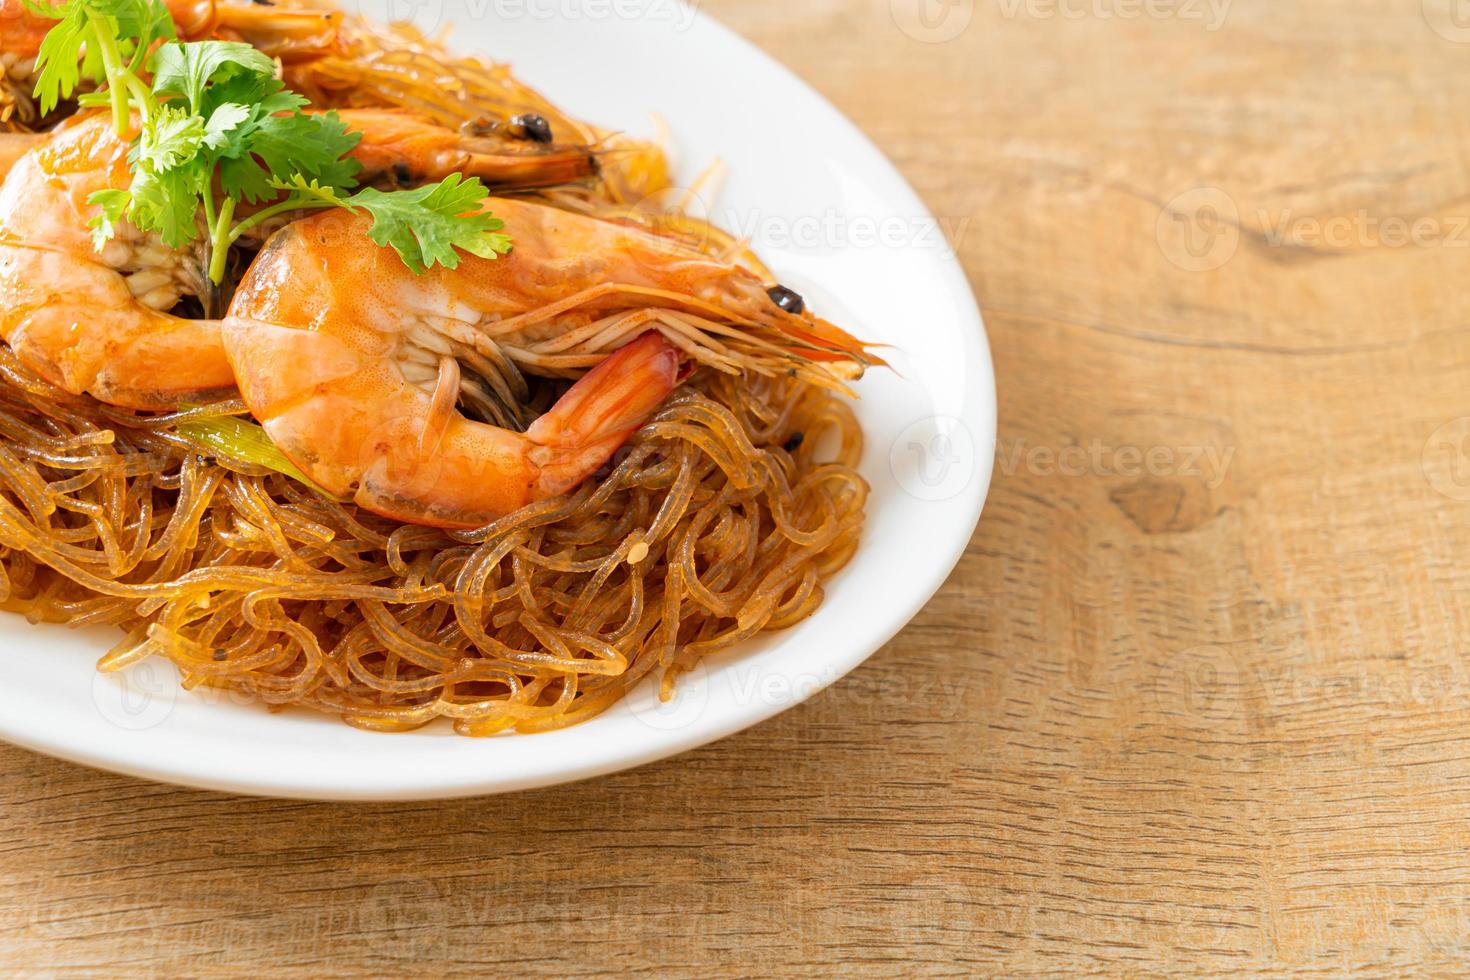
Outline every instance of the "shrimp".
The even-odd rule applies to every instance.
[[[341,52],[344,44],[340,32],[344,16],[340,11],[315,8],[308,4],[287,4],[261,3],[256,0],[164,0],[183,40],[215,39],[244,41],[287,64]]]
[[[181,40],[225,39],[244,40],[286,63],[321,57],[343,50],[339,31],[344,16],[338,11],[256,4],[250,0],[164,0]],[[36,62],[43,39],[57,21],[31,10],[24,0],[0,0],[0,128],[34,128],[43,122],[31,94],[36,80]]]
[[[131,408],[162,409],[233,389],[233,377],[223,350],[217,319],[186,319],[171,312],[186,298],[195,297],[206,311],[215,307],[216,292],[205,273],[207,261],[202,242],[178,251],[122,222],[115,237],[99,252],[94,249],[86,224],[95,209],[86,200],[97,190],[128,187],[127,145],[101,115],[68,123],[47,136],[0,134],[0,172],[10,170],[0,191],[0,334],[32,370],[71,393],[87,392],[105,402]],[[484,177],[493,187],[540,186],[562,179],[568,161],[555,155],[512,160],[479,151],[476,141],[399,112],[349,111],[342,117],[364,137],[355,154],[370,169],[385,166],[403,184],[439,179],[459,169]]]
[[[364,179],[401,184],[413,183],[416,175],[459,172],[482,178],[491,190],[542,188],[588,180],[598,175],[599,167],[593,149],[584,143],[554,143],[550,125],[541,115],[522,115],[505,122],[482,120],[458,132],[415,111],[398,108],[355,108],[343,111],[353,127],[367,134],[356,155],[365,167]],[[249,0],[166,0],[181,39],[222,38],[243,41],[280,60],[289,77],[293,67],[337,55],[339,61],[351,54],[342,12],[302,6],[265,5]],[[43,39],[55,21],[30,11],[23,0],[0,0],[0,130],[35,130],[54,120],[42,120],[31,94],[35,80],[36,57]]]
[[[318,56],[339,49],[339,31],[343,16],[340,12],[303,6],[285,7],[258,4],[250,0],[164,0],[181,40],[235,39],[248,41],[271,56],[291,60],[293,56]],[[30,9],[24,0],[0,0],[0,51],[17,63],[36,58],[45,35],[58,21]]]
[[[520,200],[491,198],[485,205],[505,222],[516,243],[510,254],[495,261],[466,256],[455,270],[438,267],[416,277],[391,254],[368,243],[366,219],[339,212],[294,223],[272,237],[242,282],[223,324],[225,346],[244,402],[280,449],[317,484],[374,512],[408,522],[457,528],[476,527],[536,500],[567,491],[594,473],[699,362],[718,370],[812,370],[820,380],[856,374],[868,359],[859,342],[798,308],[789,290],[768,291],[753,274],[641,229]],[[591,368],[555,406],[521,433],[513,412],[495,414],[518,396],[506,376],[521,379],[517,368],[566,378]]]
[[[352,154],[364,167],[360,178],[368,183],[382,179],[402,186],[416,183],[426,176],[443,177],[456,172],[481,178],[490,191],[538,189],[572,183],[596,176],[598,168],[594,155],[588,148],[496,140],[445,128],[414,112],[396,109],[341,109],[337,114],[364,137]]]
[[[47,139],[46,135],[23,133],[12,133],[0,132],[0,181],[13,168],[25,154],[45,143]]]
[[[27,59],[34,59],[46,34],[56,22],[29,10],[23,0],[0,0],[0,65],[13,66]]]
[[[25,365],[70,393],[88,392],[111,404],[146,409],[170,407],[190,398],[202,400],[232,390],[234,378],[220,342],[217,321],[190,320],[168,313],[185,296],[202,296],[205,290],[204,261],[198,249],[177,251],[123,223],[115,238],[97,252],[86,224],[94,209],[86,201],[94,191],[128,186],[127,145],[116,137],[109,121],[97,118],[61,129],[19,159],[0,187],[0,333]]]

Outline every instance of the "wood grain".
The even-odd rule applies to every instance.
[[[35,974],[641,973],[651,975],[1256,973],[1269,976],[1463,974],[1470,959],[1470,573],[1459,569],[1470,548],[1470,288],[1470,130],[1463,86],[1470,44],[1447,40],[1441,0],[1233,0],[1216,24],[1195,0],[1144,5],[1121,0],[1046,0],[959,0],[930,10],[972,19],[947,42],[942,17],[916,33],[909,0],[707,0],[702,4],[823,90],[889,152],[948,227],[987,315],[1002,397],[997,479],[984,520],[954,578],[910,628],[844,683],[768,724],[679,759],[592,783],[504,798],[433,805],[333,806],[239,799],[150,785],[0,748],[0,963]]]

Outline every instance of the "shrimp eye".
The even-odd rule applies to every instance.
[[[523,114],[512,117],[510,124],[526,138],[538,143],[548,144],[553,141],[552,129],[548,121],[542,116],[538,114]]]
[[[788,287],[777,285],[767,290],[768,294],[774,303],[784,311],[796,315],[801,315],[805,310],[805,301],[801,295]]]

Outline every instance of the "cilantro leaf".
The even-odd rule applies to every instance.
[[[350,131],[335,111],[325,113],[270,115],[260,119],[251,140],[250,151],[274,174],[299,174],[332,187],[351,187],[362,165],[346,156],[362,138],[362,133]]]
[[[272,175],[250,155],[244,154],[237,157],[225,156],[220,159],[218,169],[221,186],[226,195],[242,200],[253,205],[273,197],[276,189],[272,181]]]
[[[32,6],[33,12],[47,16],[59,16],[62,20],[46,34],[40,47],[37,60],[39,71],[33,94],[40,100],[40,110],[43,115],[52,112],[63,98],[70,97],[80,83],[82,47],[90,26],[83,3],[77,3],[69,9]]]
[[[351,200],[335,187],[322,185],[318,180],[310,180],[297,173],[285,181],[275,177],[271,181],[271,186],[278,190],[296,192],[292,195],[307,206],[340,207],[350,211],[354,210]]]
[[[251,107],[253,119],[262,119],[275,113],[290,112],[306,107],[310,100],[294,92],[285,91],[283,83],[275,77],[253,74],[234,74],[224,78],[218,78],[206,88],[200,110],[202,114],[207,116],[225,103],[235,103]]]
[[[203,145],[216,152],[224,152],[232,147],[232,134],[251,117],[251,108],[237,103],[226,102],[214,109],[204,127]]]
[[[461,252],[492,259],[512,248],[501,221],[482,210],[485,190],[480,181],[454,174],[435,185],[391,193],[357,188],[361,165],[349,155],[361,139],[335,112],[302,112],[309,100],[283,88],[272,60],[249,44],[221,41],[179,43],[164,0],[23,0],[29,9],[59,21],[41,44],[36,92],[46,112],[73,95],[86,77],[99,83],[99,91],[76,96],[88,106],[111,105],[114,127],[121,138],[130,138],[131,187],[98,191],[88,199],[98,210],[86,221],[100,250],[125,219],[141,231],[157,233],[166,245],[178,249],[199,238],[202,212],[207,229],[210,280],[222,283],[230,246],[246,232],[291,211],[338,207],[371,214],[370,240],[393,249],[416,274],[436,265],[457,268]],[[238,219],[235,211],[242,202],[261,206]],[[139,75],[146,61],[154,72],[151,84]],[[216,179],[226,197],[216,198]]]
[[[193,161],[189,165],[160,173],[155,173],[141,167],[135,171],[131,187],[132,201],[128,214],[129,220],[140,229],[157,231],[165,244],[172,248],[181,248],[199,236],[196,221],[209,175],[201,163]]]
[[[130,191],[115,189],[106,189],[89,194],[88,203],[99,206],[99,212],[89,220],[88,227],[92,229],[92,236],[95,249],[99,252],[115,234],[116,224],[124,218],[131,201]]]
[[[213,81],[239,77],[272,77],[275,70],[274,62],[262,52],[243,42],[205,41],[201,42],[167,44],[159,48],[152,58],[151,66],[154,73],[153,88],[155,95],[176,94],[184,97],[193,111],[203,110],[205,88]]]
[[[175,26],[171,15],[162,0],[72,0],[73,6],[83,2],[95,12],[112,18],[115,26],[114,36],[134,50],[145,50],[158,40],[173,40],[176,36]]]
[[[172,18],[160,0],[71,0],[67,3],[51,3],[44,0],[24,0],[31,13],[60,21],[42,41],[37,60],[38,74],[34,94],[40,101],[42,112],[47,113],[74,94],[83,76],[99,84],[107,79],[104,51],[109,49],[118,58],[134,57],[159,40],[172,40],[176,35]]]
[[[203,112],[213,121],[215,114],[232,105],[243,105],[250,114],[232,127],[214,127],[225,134],[223,138],[208,144],[218,157],[221,185],[227,195],[254,204],[272,197],[272,174],[250,154],[254,138],[264,122],[281,113],[295,113],[309,103],[303,96],[284,90],[278,79],[241,75],[211,84],[205,91]]]
[[[437,263],[448,269],[457,268],[460,259],[457,249],[491,260],[509,252],[512,246],[510,236],[499,233],[504,226],[503,222],[480,209],[487,192],[478,178],[466,179],[455,173],[438,184],[410,190],[386,193],[367,187],[347,199],[348,204],[366,209],[375,219],[368,236],[378,245],[392,247],[415,274],[421,274]]]
[[[284,115],[269,114],[259,118],[257,113],[239,129],[243,137],[224,150],[220,166],[221,183],[226,194],[255,203],[273,196],[278,178],[298,175],[326,186],[345,189],[355,186],[360,164],[346,155],[361,139],[361,133],[350,131],[335,112],[305,114],[300,112]]]
[[[149,169],[158,172],[171,170],[197,156],[205,139],[205,120],[181,107],[171,104],[165,106],[146,123],[141,132],[136,160]]]

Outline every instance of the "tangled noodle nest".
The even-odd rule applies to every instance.
[[[205,455],[180,428],[201,417],[242,411],[235,402],[150,418],[62,392],[29,375],[7,350],[0,357],[0,606],[41,621],[120,625],[128,634],[99,664],[112,671],[155,653],[177,665],[187,685],[242,690],[270,704],[313,706],[371,730],[408,731],[443,715],[467,736],[560,728],[599,713],[652,671],[661,671],[665,688],[702,657],[760,632],[794,625],[822,602],[822,581],[849,561],[858,541],[867,490],[855,469],[861,433],[847,404],[827,392],[786,379],[741,379],[709,374],[682,388],[621,452],[609,471],[565,497],[539,502],[473,533],[449,533],[387,521],[321,495],[284,475]],[[835,445],[831,462],[819,462],[822,445]]]
[[[53,388],[0,349],[0,607],[40,621],[120,626],[126,635],[99,663],[117,671],[151,654],[176,664],[187,686],[237,690],[272,705],[310,706],[372,731],[406,731],[446,716],[461,735],[543,731],[578,723],[604,710],[651,673],[661,677],[664,693],[700,659],[760,632],[794,625],[822,603],[824,581],[852,557],[860,536],[868,487],[856,471],[862,434],[845,400],[796,376],[735,376],[703,370],[677,391],[602,473],[568,496],[538,502],[478,531],[463,533],[400,525],[330,498],[291,477],[203,449],[188,429],[200,420],[245,414],[237,400],[156,417],[118,409]],[[593,184],[538,193],[558,206],[657,226],[765,273],[739,242],[671,207],[649,212],[639,202],[671,191],[662,151],[570,120],[501,67],[453,56],[407,27],[373,32],[349,20],[344,53],[287,66],[288,82],[324,105],[405,105],[452,124],[531,111],[545,115],[560,132],[599,149],[602,176]]]

